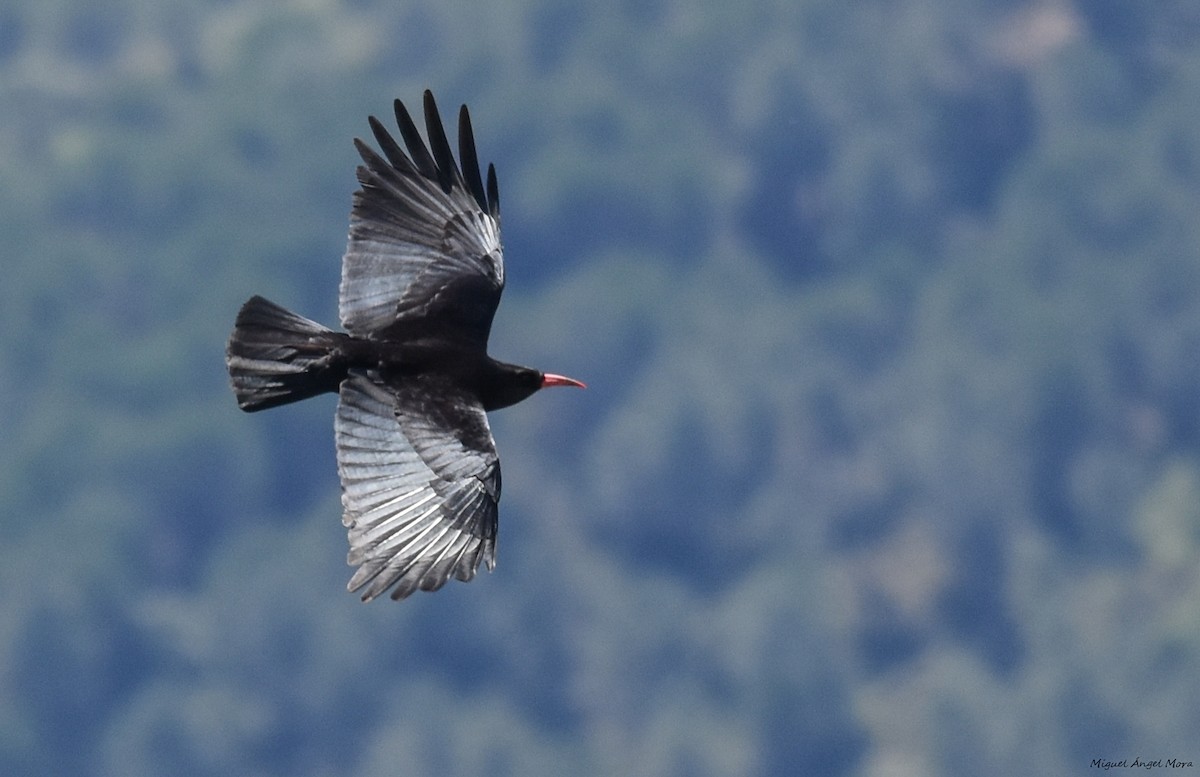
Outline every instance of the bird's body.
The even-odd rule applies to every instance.
[[[391,588],[394,600],[418,590],[437,590],[450,576],[470,581],[481,561],[493,568],[501,470],[485,412],[516,404],[545,386],[584,385],[571,379],[494,360],[487,353],[487,339],[504,284],[496,176],[489,165],[486,189],[480,174],[467,107],[460,110],[458,167],[449,146],[431,93],[425,92],[427,147],[401,102],[394,104],[407,155],[373,116],[369,121],[384,158],[358,139],[355,143],[365,164],[359,168],[347,250],[343,258],[339,308],[345,333],[336,332],[256,296],[241,308],[225,356],[240,408],[255,412],[331,391],[340,394],[335,429],[345,519],[350,539],[349,563],[360,567],[348,586],[368,600]]]

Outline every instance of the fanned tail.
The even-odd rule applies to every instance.
[[[286,404],[328,392],[336,392],[340,383],[346,376],[346,367],[334,359],[334,349],[342,335],[258,296],[254,296],[245,303],[239,312],[226,349],[226,361],[239,408],[251,412]]]

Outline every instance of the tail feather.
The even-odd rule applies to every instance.
[[[336,363],[334,349],[341,335],[317,323],[293,313],[259,296],[255,296],[246,302],[239,312],[226,349],[226,360],[233,388],[240,408],[248,412],[267,409],[336,390],[347,372],[345,366]]]

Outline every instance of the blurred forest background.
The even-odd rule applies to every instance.
[[[0,7],[0,408],[0,773],[18,775],[850,775],[902,777],[1085,773],[1093,759],[1200,758],[1200,5],[1193,0],[745,0],[503,0],[491,4],[426,0],[11,0]],[[481,154],[500,170],[509,284],[493,333],[493,354],[587,380],[588,392],[550,392],[492,417],[505,471],[497,572],[404,602],[363,605],[348,592],[329,397],[254,417],[239,413],[227,385],[222,351],[238,305],[256,292],[332,325],[356,159],[351,142],[398,97],[414,103],[429,86],[447,111],[470,104]]]

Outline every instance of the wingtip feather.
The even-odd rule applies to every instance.
[[[448,194],[456,185],[466,187],[450,147],[436,102],[431,91],[426,89],[424,96],[424,114],[428,141],[431,152],[437,164],[437,179],[444,192]]]

